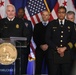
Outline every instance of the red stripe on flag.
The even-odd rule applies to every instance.
[[[74,3],[74,0],[71,1]]]
[[[35,25],[36,24],[33,18],[33,15],[31,18],[32,23]]]
[[[35,50],[31,41],[30,46],[35,56]]]
[[[1,15],[0,14],[0,19],[2,19]]]
[[[38,22],[40,22],[40,20],[38,14],[36,16]]]
[[[50,13],[50,17],[49,21],[52,21],[54,19]]]
[[[10,4],[11,3],[12,5],[11,0],[8,0]]]
[[[59,7],[59,3],[57,2],[54,8],[54,10],[57,16],[58,9]]]
[[[28,19],[26,15],[23,16],[25,17],[23,18]]]

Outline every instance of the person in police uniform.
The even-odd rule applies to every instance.
[[[72,22],[74,22],[75,31],[76,31],[76,23],[73,21],[75,21],[75,12],[73,11],[68,11],[66,15],[66,19]],[[75,45],[74,43],[73,54],[73,59],[76,60],[76,50]]]
[[[66,15],[66,19],[72,22],[76,21],[75,20],[75,12],[73,11],[68,11]],[[73,58],[75,61],[76,57],[76,49],[74,47],[73,49]],[[75,30],[76,32],[76,23],[74,24]]]
[[[22,63],[23,66],[25,64],[25,69],[23,68],[22,72],[23,71],[24,74],[27,69],[27,63],[28,63],[28,59],[27,59],[30,52],[30,42],[31,42],[31,38],[33,33],[32,24],[31,24],[31,21],[30,21],[24,18],[25,12],[24,8],[21,7],[21,8],[18,9],[17,17],[23,20],[26,27],[26,32],[28,32],[29,33],[29,36],[27,37],[28,38],[28,44],[26,50],[23,51],[23,53],[26,53],[24,57],[25,57],[25,60],[23,58],[22,61],[25,61]],[[25,63],[26,63],[26,64]]]
[[[49,47],[48,48],[48,58],[49,62],[48,62],[50,70],[50,74],[48,75],[57,75],[58,70],[60,73],[60,75],[70,75],[71,69],[72,59],[71,55],[71,51],[75,42],[76,36],[75,38],[76,34],[74,26],[74,23],[65,19],[66,13],[66,8],[64,6],[60,6],[58,9],[58,19],[51,21],[50,25],[47,27],[46,36],[46,43],[47,43]]]
[[[73,55],[73,64],[72,65],[73,65],[72,75],[76,75],[76,48],[75,48],[75,44],[74,44],[74,46],[72,50],[74,50],[72,51],[72,55]],[[75,12],[74,11],[68,11],[66,15],[66,19],[72,22],[74,22],[75,21]],[[76,23],[74,24],[75,30],[76,31]],[[75,43],[76,43],[76,42]]]
[[[33,34],[33,38],[36,45],[36,54],[35,52],[36,56],[35,67],[35,75],[41,75],[42,65],[43,60],[45,59],[44,63],[47,63],[48,59],[47,61],[47,55],[48,45],[46,43],[45,39],[45,35],[47,27],[50,23],[48,20],[50,17],[50,15],[48,11],[43,11],[42,14],[42,20],[43,18],[42,22],[39,23],[35,25]]]
[[[73,11],[68,11],[66,15],[66,19],[73,22],[75,21],[75,12]]]
[[[16,10],[15,9],[14,5],[10,4],[8,6],[7,4],[6,11],[7,17],[3,19],[0,20],[0,38],[4,38],[17,37],[26,37],[29,42],[31,37],[31,36],[30,32],[27,32],[27,29],[22,19],[15,17]],[[26,67],[27,63],[26,60],[28,60],[28,55],[29,51],[25,48],[19,48],[17,49],[18,55],[18,57],[21,57],[19,62],[19,59],[16,60],[16,70],[15,68],[16,72],[15,75],[19,75],[26,74]],[[21,65],[21,69],[20,71],[20,67]],[[29,43],[28,41],[27,43]],[[20,51],[21,49],[21,53]]]
[[[28,20],[24,18],[25,14],[25,12],[24,7],[23,9],[22,7],[18,9],[18,12],[17,17],[23,20],[25,24],[27,31],[27,32],[31,33],[30,34],[28,38],[28,42],[30,45],[30,42],[33,32],[32,24],[31,21]]]

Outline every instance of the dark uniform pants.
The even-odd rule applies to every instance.
[[[71,74],[72,64],[71,63],[67,63],[59,64],[57,62],[57,64],[53,62],[54,61],[49,59],[48,66],[49,70],[48,68],[49,72],[48,70],[49,73],[47,74],[52,75],[70,75]]]

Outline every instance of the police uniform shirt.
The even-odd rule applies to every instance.
[[[24,18],[21,19],[23,20],[26,27],[26,31],[28,35],[27,34],[28,37],[27,38],[29,43],[30,43],[32,35],[33,35],[33,30],[31,21],[28,20]]]
[[[13,20],[11,22],[9,18],[5,18],[0,20],[0,38],[4,38],[15,37],[23,37],[21,36],[25,37],[27,33],[25,29],[26,27],[21,19],[14,17],[16,18],[11,19]]]
[[[71,22],[65,19],[64,21],[63,19],[64,24],[62,25],[60,24],[58,18],[57,20],[53,20],[50,24],[47,29],[46,36],[46,41],[50,48],[53,49],[53,53],[52,54],[52,50],[50,54],[49,52],[49,57],[53,57],[54,54],[54,56],[56,60],[55,62],[62,63],[67,62],[65,63],[69,62],[71,57],[70,52],[71,51],[70,48],[71,50],[75,41],[76,31],[75,33],[74,23]],[[64,54],[64,55],[63,59],[62,56],[61,58],[57,51],[58,46],[59,47],[67,47],[67,49]]]

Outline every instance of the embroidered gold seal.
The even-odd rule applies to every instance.
[[[15,47],[16,46],[14,46],[10,43],[2,43],[0,46],[0,64],[5,65],[10,65],[11,64],[16,60],[17,56],[17,51]]]

